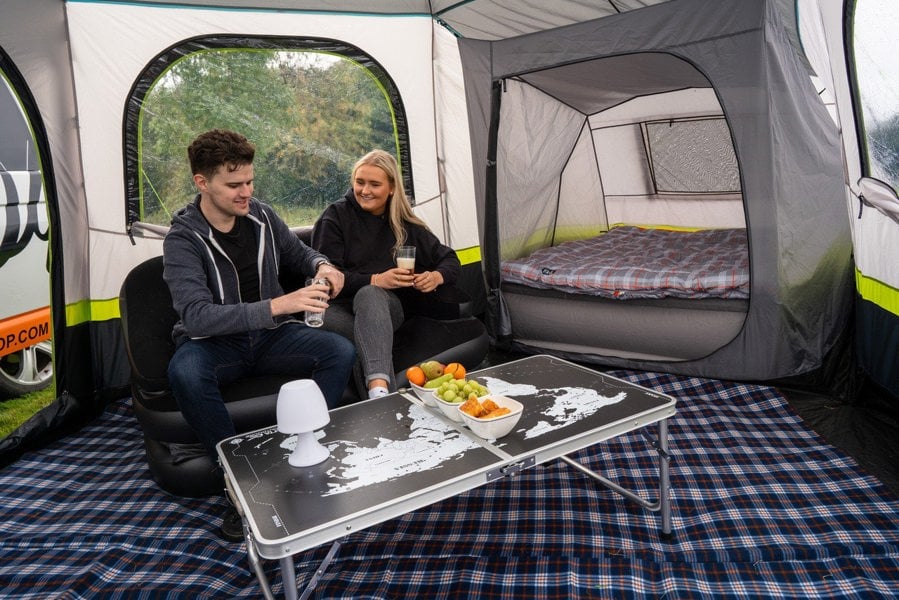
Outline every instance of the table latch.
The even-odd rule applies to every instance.
[[[643,436],[657,452],[661,456],[666,460],[670,462],[671,458],[670,454],[666,450],[662,448],[658,440],[649,434],[645,428],[640,430]]]
[[[490,470],[486,474],[486,481],[489,482],[505,477],[513,476],[518,473],[528,468],[533,467],[536,463],[536,458],[532,455],[521,460]]]

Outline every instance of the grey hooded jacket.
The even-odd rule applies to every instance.
[[[198,195],[195,201],[176,213],[163,243],[164,263],[164,278],[169,287],[179,320],[173,328],[173,339],[177,345],[189,338],[194,339],[276,327],[285,321],[296,320],[288,315],[273,318],[271,314],[271,299],[284,293],[279,281],[281,269],[312,276],[320,264],[327,261],[327,257],[304,244],[277,215],[270,206],[252,197],[248,219],[254,225],[257,238],[257,258],[261,301],[247,303],[241,302],[237,270],[213,236],[211,227],[200,212]]]

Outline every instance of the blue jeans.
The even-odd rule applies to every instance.
[[[258,330],[240,334],[185,341],[177,348],[168,366],[168,376],[173,395],[185,418],[215,461],[215,445],[221,440],[237,434],[218,388],[250,375],[285,375],[313,379],[319,386],[330,408],[340,406],[355,360],[354,346],[342,336],[322,330],[310,328],[300,323],[286,323],[274,329]]]

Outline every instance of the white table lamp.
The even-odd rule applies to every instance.
[[[281,386],[277,402],[277,430],[283,433],[297,434],[296,446],[288,459],[289,464],[296,467],[311,466],[322,462],[329,457],[329,450],[317,441],[314,434],[315,430],[322,428],[331,421],[326,401],[318,385],[311,379],[289,381]]]

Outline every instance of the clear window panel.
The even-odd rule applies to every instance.
[[[899,55],[896,51],[896,32],[899,25],[899,3],[894,0],[863,0],[856,3],[853,32],[853,48],[857,82],[864,129],[864,140],[867,157],[867,174],[883,181],[899,189],[899,75]]]
[[[255,196],[273,206],[290,226],[311,225],[326,205],[340,198],[349,187],[350,171],[355,160],[375,147],[398,152],[393,110],[385,91],[364,65],[338,54],[304,50],[224,48],[197,51],[177,61],[155,80],[141,103],[139,149],[141,221],[168,226],[173,212],[185,205],[195,193],[185,149],[196,135],[211,128],[226,128],[240,132],[256,145],[255,172]]]

